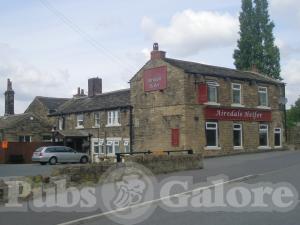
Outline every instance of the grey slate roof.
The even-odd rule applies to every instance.
[[[118,108],[127,107],[131,106],[130,105],[130,90],[128,89],[123,89],[125,90],[120,90],[112,92],[105,93],[91,97],[74,98],[68,101],[62,105],[58,108],[57,112],[50,114],[54,116],[56,115],[76,113],[86,112],[93,111]]]
[[[222,77],[226,77],[236,79],[242,79],[259,81],[268,83],[277,84],[281,84],[280,80],[273,79],[262,74],[249,71],[241,71],[233,69],[202,64],[200,63],[186,61],[168,58],[165,58],[164,61],[174,66],[182,69],[187,73],[203,75],[208,75]]]
[[[60,106],[69,100],[71,99],[67,98],[61,98],[49,97],[37,96],[36,99],[37,99],[48,108],[48,110],[52,111],[53,110],[57,110],[59,107]]]
[[[16,126],[20,123],[24,121],[24,120],[28,120],[28,122],[31,118],[32,116],[35,119],[39,119],[31,113],[24,113],[22,114],[18,114],[6,116],[0,117],[0,129],[12,128]]]

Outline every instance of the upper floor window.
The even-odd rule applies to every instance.
[[[100,114],[101,113],[97,112],[95,113],[94,114],[94,126],[96,127],[100,127]]]
[[[266,106],[267,108],[268,104],[268,96],[267,87],[258,87],[259,102],[259,106]]]
[[[82,114],[78,114],[77,117],[77,124],[76,122],[77,128],[83,128],[84,122],[84,115]]]
[[[64,128],[64,118],[62,117],[60,117],[58,121],[58,128],[59,130],[63,130]]]
[[[235,104],[241,104],[241,84],[233,83],[232,84],[232,103]]]
[[[218,101],[218,88],[219,84],[217,82],[213,81],[208,81],[207,84],[208,85],[207,88],[208,92],[207,96],[208,98],[208,102],[217,103]]]
[[[113,111],[108,111],[108,115],[107,126],[120,126],[120,124],[119,119],[120,121],[119,115],[119,111],[117,110]]]

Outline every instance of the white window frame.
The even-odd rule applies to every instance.
[[[58,128],[59,130],[63,130],[64,117],[63,119],[63,117],[59,117],[58,122]]]
[[[266,148],[270,148],[269,145],[269,125],[267,124],[259,124],[259,135],[263,132],[265,133],[266,131],[267,136],[266,134],[267,138],[267,145],[263,146],[259,145],[261,146],[258,147],[263,149]],[[265,128],[262,128],[263,127]]]
[[[120,148],[120,144],[121,138],[117,137],[115,138],[108,138],[106,139],[106,143],[105,148],[106,146],[105,152],[107,152],[107,156],[115,156],[116,151],[115,146],[118,145],[119,147],[119,152],[121,152]],[[109,153],[107,149],[107,146],[111,146],[112,148],[112,153]]]
[[[274,128],[274,148],[282,148],[282,129],[280,128]],[[280,145],[279,146],[275,145],[275,134],[279,134],[280,136]]]
[[[23,137],[22,139],[24,140],[20,143],[31,143],[32,141],[32,136],[30,135],[19,135],[18,137],[20,141],[21,136],[22,137]],[[29,137],[29,142],[26,142],[25,140],[26,138],[25,137]]]
[[[208,104],[218,104],[218,88],[220,85],[215,81],[208,81],[206,82],[207,86],[207,93],[208,91],[207,96]],[[209,90],[210,88],[214,88],[215,96],[216,97],[215,101],[210,101],[209,92],[210,94]]]
[[[234,149],[242,149],[243,147],[243,127],[241,123],[233,123],[233,134],[235,130],[236,131],[240,131],[240,140],[241,138],[240,143],[241,143],[240,146],[235,146],[233,141]],[[234,127],[236,126],[239,126],[239,128]],[[233,137],[234,139],[234,136]]]
[[[94,126],[95,128],[99,128],[100,126],[100,112],[94,112]]]
[[[232,86],[232,104],[235,105],[242,105],[242,85],[238,83],[232,83],[231,88]],[[234,102],[234,91],[239,91],[239,101],[238,103]],[[234,87],[237,86],[239,87]]]
[[[126,153],[130,153],[130,140],[128,139],[124,139],[123,141],[124,149],[125,154]],[[128,149],[128,151],[125,150]]]
[[[268,89],[267,87],[259,86],[258,87],[258,96],[259,94],[258,99],[259,102],[258,103],[259,107],[268,107],[269,103],[268,102]],[[266,99],[266,105],[261,105],[260,98],[260,94],[263,94],[261,93],[265,93]]]
[[[105,154],[104,143],[104,139],[94,138],[92,138],[92,148],[93,154],[97,155],[101,155]],[[99,147],[99,151],[97,154],[94,150],[94,146],[95,147],[97,146]]]
[[[213,150],[211,149],[218,150],[220,149],[219,144],[219,140],[218,127],[218,123],[216,122],[206,122],[205,127],[205,136],[206,134],[206,130],[215,130],[216,134],[216,146],[210,146],[206,145],[205,149],[208,150]],[[215,125],[215,127],[212,127],[214,128],[207,126],[209,125]],[[207,140],[207,137],[206,138]]]
[[[107,125],[106,125],[107,127],[114,126],[119,126],[121,125],[119,121],[120,119],[120,111],[118,110],[114,110],[112,111],[108,111],[107,114]]]
[[[77,114],[76,117],[76,128],[84,128],[84,114]],[[82,122],[82,125],[79,123]],[[82,119],[79,118],[82,117]]]

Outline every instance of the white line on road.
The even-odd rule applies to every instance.
[[[235,182],[239,182],[258,176],[256,175],[248,175],[246,176],[240,177],[230,180],[224,182],[218,183],[211,185],[197,188],[187,191],[167,196],[157,199],[130,206],[122,208],[101,213],[92,215],[90,216],[84,217],[70,221],[58,224],[56,225],[71,225],[82,224],[85,222],[108,215],[127,210],[128,209],[132,209],[155,203],[157,203],[163,200],[169,199],[174,197],[178,197],[187,194],[192,193],[196,191],[200,191],[216,187],[222,185],[231,183]]]

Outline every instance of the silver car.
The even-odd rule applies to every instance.
[[[86,163],[90,160],[88,154],[84,153],[77,152],[77,151],[69,147],[63,146],[44,146],[46,147],[41,147],[35,150],[32,157],[32,161],[35,162],[40,162],[41,165],[44,165],[48,163],[51,165],[55,165],[57,163],[62,163],[75,162]]]

